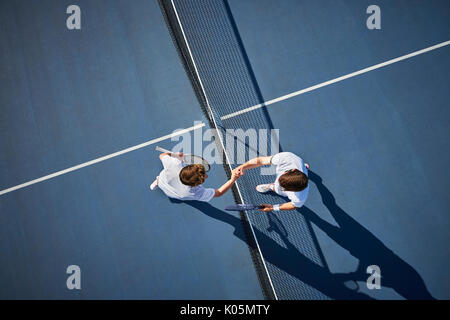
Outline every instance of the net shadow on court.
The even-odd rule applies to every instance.
[[[264,256],[267,261],[286,273],[312,287],[331,299],[359,299],[367,300],[373,298],[362,292],[358,292],[359,286],[353,289],[345,284],[349,282],[360,282],[365,283],[368,277],[366,267],[376,260],[382,271],[382,286],[392,288],[405,299],[435,299],[428,290],[422,278],[416,270],[387,247],[384,243],[337,205],[336,200],[317,173],[309,171],[310,179],[316,186],[320,194],[323,203],[339,226],[333,225],[319,217],[316,213],[306,206],[296,210],[296,214],[303,216],[309,223],[313,223],[344,249],[348,250],[359,262],[358,267],[355,271],[347,273],[333,273],[327,268],[318,265],[305,256],[289,239],[296,236],[289,234],[282,221],[284,213],[255,213],[267,219],[269,226],[266,230],[270,236],[258,230],[256,234],[260,244],[264,249]],[[241,221],[231,214],[204,202],[169,200],[177,204],[185,203],[212,218],[228,224],[234,227],[234,235],[242,241],[246,241],[245,233]],[[273,193],[271,196],[275,199],[283,198]]]

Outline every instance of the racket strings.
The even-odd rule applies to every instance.
[[[184,159],[187,164],[200,164],[204,166],[205,167],[205,171],[209,171],[210,170],[210,166],[208,162],[206,160],[199,156],[193,155],[186,155],[185,154]]]

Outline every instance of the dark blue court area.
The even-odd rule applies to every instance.
[[[82,0],[74,1],[48,0],[0,1],[0,299],[431,299],[450,299],[450,251],[449,96],[450,70],[450,1],[441,0],[279,0]],[[208,202],[170,200],[162,191],[148,189],[162,168],[155,146],[171,149],[181,141],[177,128],[189,135],[201,134],[213,126],[236,129],[279,129],[279,149],[300,155],[309,165],[309,196],[303,208],[292,211],[266,212],[228,212],[224,207],[237,202],[283,203],[287,200],[271,194],[258,195],[255,184],[272,182],[275,176],[261,176],[254,170],[237,181],[238,188]],[[227,179],[227,164],[213,164],[204,187],[219,188]],[[81,29],[68,30],[66,9],[74,3],[81,9]],[[69,290],[67,268],[74,264],[81,269],[81,288]],[[368,29],[366,22],[371,14],[365,11],[372,4],[380,8],[381,29]],[[380,267],[380,288],[368,289],[368,266]],[[214,109],[215,123],[203,109],[207,106]]]

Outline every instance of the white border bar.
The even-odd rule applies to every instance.
[[[213,115],[212,109],[210,105],[209,100],[200,77],[197,67],[188,42],[181,22],[176,8],[173,0],[170,0],[175,13],[179,25],[181,29],[184,40],[188,50],[190,56],[202,90],[206,100],[206,104],[209,110],[212,119],[216,128],[219,128]],[[252,223],[249,223],[249,225],[259,253],[266,273],[273,293],[276,301],[278,298],[276,292],[274,288],[272,280],[267,268],[266,263],[256,236]],[[228,156],[223,140],[223,138],[219,130],[216,131],[218,136],[226,158],[228,166],[230,171],[232,170]],[[239,198],[243,204],[243,198],[238,183],[234,183],[238,192]],[[247,217],[250,221],[248,214]]]

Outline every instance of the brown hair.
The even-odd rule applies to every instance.
[[[179,174],[180,181],[185,185],[187,185],[193,187],[197,186],[203,183],[206,179],[206,174],[204,166],[201,164],[193,164],[183,167]]]
[[[304,190],[308,185],[308,178],[306,174],[296,169],[295,170],[289,171],[280,176],[278,180],[280,185],[285,191],[289,191],[298,192]]]

